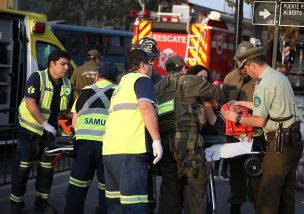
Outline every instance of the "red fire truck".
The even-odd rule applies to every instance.
[[[234,53],[233,52],[234,33],[233,24],[229,24],[228,21],[232,22],[233,18],[219,13],[214,11],[211,12],[199,22],[196,22],[194,18],[191,15],[191,7],[188,5],[173,5],[172,12],[168,13],[162,12],[154,12],[143,10],[139,12],[134,24],[132,43],[134,46],[143,37],[151,37],[156,41],[160,50],[160,56],[158,61],[154,65],[154,69],[163,76],[166,74],[165,67],[165,63],[166,59],[173,55],[179,55],[184,58],[188,66],[192,66],[196,64],[201,64],[209,69],[213,80],[223,80],[226,74],[231,71]]]

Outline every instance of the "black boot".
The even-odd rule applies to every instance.
[[[23,206],[24,208],[24,202],[19,203],[13,202],[11,202],[11,209],[10,214],[20,214],[24,213],[22,211]]]
[[[230,209],[230,214],[241,214],[241,204],[231,204]]]
[[[41,213],[44,214],[56,214],[57,212],[57,210],[50,205],[47,200],[48,199],[43,199],[40,197],[36,197],[35,202],[36,209]]]

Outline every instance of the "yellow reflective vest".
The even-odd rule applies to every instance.
[[[109,89],[113,88],[114,85],[110,82],[106,80],[103,80],[86,87],[83,89],[87,89],[92,88],[96,93],[88,99],[85,103],[82,108],[78,113],[78,118],[77,123],[75,129],[75,135],[77,140],[83,140],[102,141],[105,129],[105,123],[107,119],[110,102],[105,93]],[[98,99],[101,99],[104,105],[104,108],[101,107],[97,108],[93,108],[89,107]],[[81,98],[81,96],[77,99]]]
[[[49,119],[51,111],[51,102],[53,97],[53,93],[54,89],[51,81],[49,78],[48,69],[42,71],[38,71],[40,78],[40,97],[38,102],[38,106],[45,121]],[[25,99],[23,99],[19,107],[19,123],[22,127],[31,131],[38,134],[38,135],[42,136],[44,130],[41,124],[34,119],[29,111],[26,106]],[[61,87],[60,96],[60,111],[63,111],[67,109],[69,100],[71,95],[71,83],[66,77],[62,78],[63,83]]]
[[[138,105],[138,103],[134,88],[135,83],[139,78],[144,77],[149,78],[148,76],[143,74],[137,73],[129,73],[122,77],[121,81],[113,93],[110,106],[109,112],[109,116],[106,123],[106,129],[105,134],[103,138],[103,155],[120,154],[138,154],[146,152],[145,131],[145,127]]]

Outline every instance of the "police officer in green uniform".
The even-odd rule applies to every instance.
[[[108,115],[108,111],[112,94],[114,90],[114,85],[116,81],[116,76],[118,75],[118,71],[114,64],[102,62],[97,70],[96,83],[93,84],[82,89],[80,95],[74,103],[72,110],[73,114],[73,125],[75,129],[75,136],[74,151],[75,155],[69,180],[69,186],[66,195],[66,203],[64,213],[69,214],[82,214],[84,211],[85,200],[88,189],[94,177],[95,171],[97,172],[99,195],[98,206],[95,213],[107,213],[107,209],[105,197],[104,170],[101,153],[102,153],[102,142],[105,129],[105,125]]]
[[[73,87],[74,99],[78,97],[81,90],[83,88],[94,83],[96,75],[96,71],[101,62],[101,56],[99,51],[95,49],[91,49],[93,50],[88,51],[86,61],[83,65],[78,67],[74,70],[70,80]]]
[[[206,212],[206,203],[207,195],[206,188],[208,176],[204,164],[204,145],[202,137],[199,135],[198,122],[196,111],[198,105],[205,99],[212,99],[217,103],[223,96],[222,90],[217,86],[198,76],[192,75],[187,75],[186,65],[183,59],[179,56],[172,56],[166,62],[166,68],[168,75],[160,80],[155,86],[158,102],[158,114],[159,124],[164,154],[159,164],[159,168],[162,178],[159,201],[159,214],[176,213],[181,213],[184,207],[184,213],[198,214]]]
[[[244,106],[253,109],[253,117],[242,117],[234,112],[226,111],[222,113],[226,119],[243,124],[256,127],[263,127],[267,142],[265,154],[262,165],[262,177],[256,205],[256,214],[295,213],[295,207],[294,185],[296,173],[296,168],[303,149],[303,144],[300,131],[299,118],[299,114],[295,100],[295,97],[288,79],[282,74],[269,67],[265,59],[265,51],[263,47],[253,47],[243,42],[238,48],[240,50],[236,55],[237,59],[241,61],[240,68],[244,68],[249,76],[258,81],[254,91],[253,102],[237,101],[231,103],[237,106]]]
[[[48,202],[48,195],[52,184],[54,168],[51,163],[53,158],[45,155],[44,152],[47,147],[51,147],[54,141],[49,139],[49,136],[55,136],[58,128],[57,117],[59,111],[66,111],[72,98],[71,95],[71,85],[66,76],[68,72],[70,57],[67,52],[59,50],[55,50],[48,56],[48,67],[46,70],[35,72],[30,76],[26,84],[25,95],[19,107],[19,117],[18,140],[13,172],[12,187],[12,191],[10,196],[10,200],[12,205],[12,213],[21,213],[24,205],[24,196],[29,175],[32,167],[37,163],[37,174],[35,186],[36,188],[36,196],[35,205],[41,213],[56,213],[56,211]]]
[[[230,186],[230,195],[228,200],[231,205],[230,208],[230,214],[236,214],[241,213],[241,205],[248,200],[253,203],[255,203],[256,199],[259,181],[261,177],[256,177],[248,178],[245,172],[243,167],[244,163],[248,156],[243,156],[229,159],[230,171],[230,178],[229,182]],[[240,69],[238,68],[227,74],[224,80],[223,84],[223,88],[227,101],[235,100],[240,101],[247,101],[252,102],[253,98],[254,86],[256,80],[254,80],[247,74],[245,69]],[[263,133],[260,129],[256,129],[257,133],[254,137],[254,143],[255,147],[265,144]],[[252,43],[248,42],[243,42],[238,46],[237,55],[240,51],[240,48],[247,44],[249,49],[255,46]],[[242,63],[236,58],[238,66]]]

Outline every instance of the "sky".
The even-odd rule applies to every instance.
[[[214,9],[225,12],[229,13],[233,13],[234,15],[234,9],[229,8],[225,0],[189,0],[189,2],[206,7]],[[243,13],[245,18],[251,19],[251,6],[247,4],[244,1],[244,8]]]

